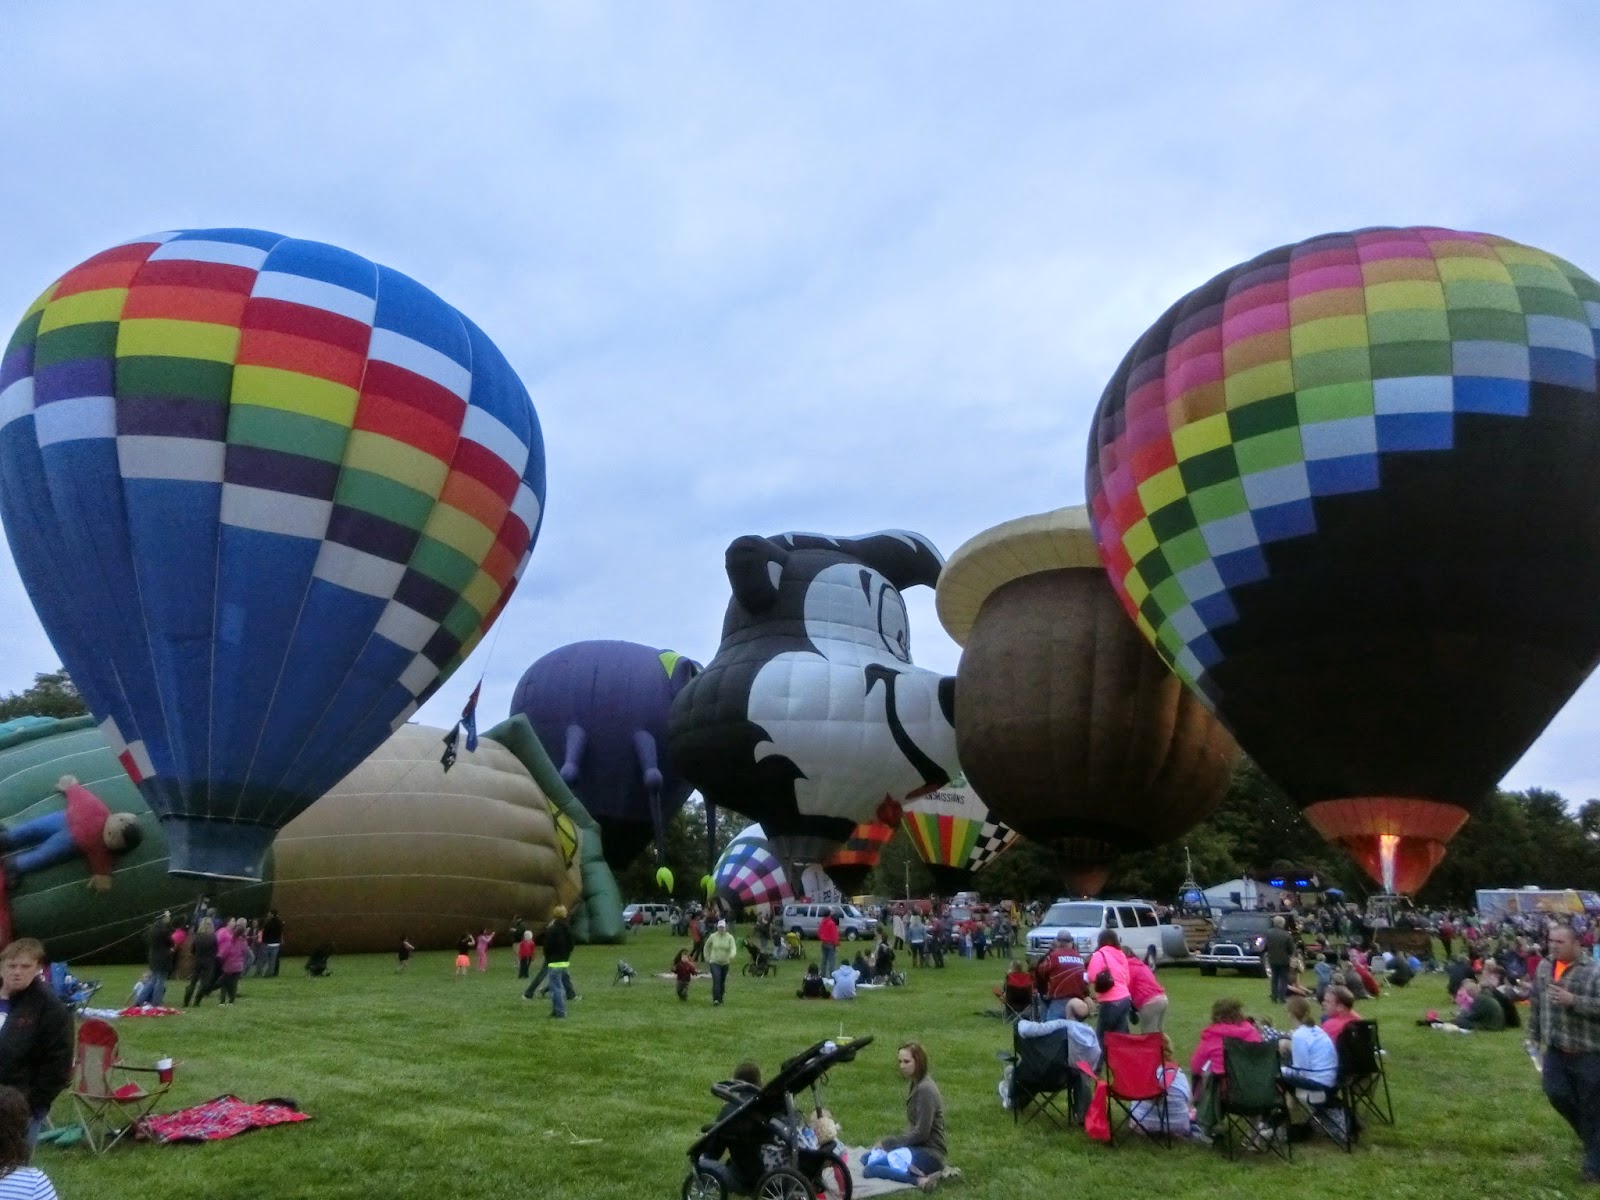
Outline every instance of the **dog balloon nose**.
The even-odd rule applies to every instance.
[[[941,710],[946,720],[953,726],[954,722],[954,697],[956,681],[954,677],[942,677],[939,682],[938,689],[938,699]]]

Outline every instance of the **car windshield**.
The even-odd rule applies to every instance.
[[[862,915],[859,909],[852,905],[844,905],[843,910],[847,917],[860,919]]]
[[[1045,926],[1067,926],[1089,928],[1100,928],[1102,921],[1102,905],[1090,903],[1059,903],[1051,906],[1041,923]]]
[[[1217,927],[1219,931],[1258,933],[1265,933],[1271,926],[1271,915],[1264,913],[1230,913],[1222,915],[1219,919]]]

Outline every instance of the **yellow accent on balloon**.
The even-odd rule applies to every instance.
[[[237,354],[241,334],[237,326],[195,321],[158,318],[136,318],[122,321],[118,329],[116,353],[118,357],[149,356],[195,359],[233,364]],[[51,305],[46,314],[46,321],[52,312],[72,302],[78,297],[68,297]],[[355,392],[338,386],[338,391],[349,395],[352,412]],[[312,411],[307,415],[322,416],[322,412]],[[310,377],[293,374],[296,380]]]
[[[700,884],[702,889],[708,901],[713,897],[715,890],[715,882],[714,877],[708,874],[701,877]]]
[[[657,869],[655,877],[658,885],[670,894],[674,887],[674,875],[670,868],[663,866]]]
[[[352,424],[358,400],[358,392],[347,386],[298,372],[242,363],[233,370],[231,403],[253,405],[295,413],[347,427]],[[173,353],[172,349],[129,350],[124,333],[119,335],[118,354],[123,356],[133,353]],[[232,354],[217,361],[232,361]],[[123,322],[124,332],[131,322]]]
[[[39,327],[40,334],[75,325],[89,323],[114,322],[119,321],[128,292],[126,288],[108,288],[69,295],[44,305],[36,301],[34,308],[44,307]]]

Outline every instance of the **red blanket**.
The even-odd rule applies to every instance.
[[[142,1137],[161,1143],[221,1140],[255,1129],[279,1124],[309,1120],[309,1115],[299,1112],[289,1100],[273,1100],[251,1105],[231,1095],[224,1095],[200,1105],[163,1115],[149,1117],[140,1123]]]
[[[123,1017],[161,1017],[175,1015],[181,1015],[182,1009],[163,1006],[144,1005],[125,1008],[119,1013]]]

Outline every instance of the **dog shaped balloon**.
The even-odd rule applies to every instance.
[[[717,653],[674,700],[668,740],[670,758],[711,804],[732,808],[760,822],[781,862],[818,860],[885,804],[940,787],[958,771],[953,730],[954,679],[913,666],[903,588],[935,585],[944,561],[928,538],[901,530],[852,537],[797,533],[738,537],[726,551],[726,569],[732,592]]]

